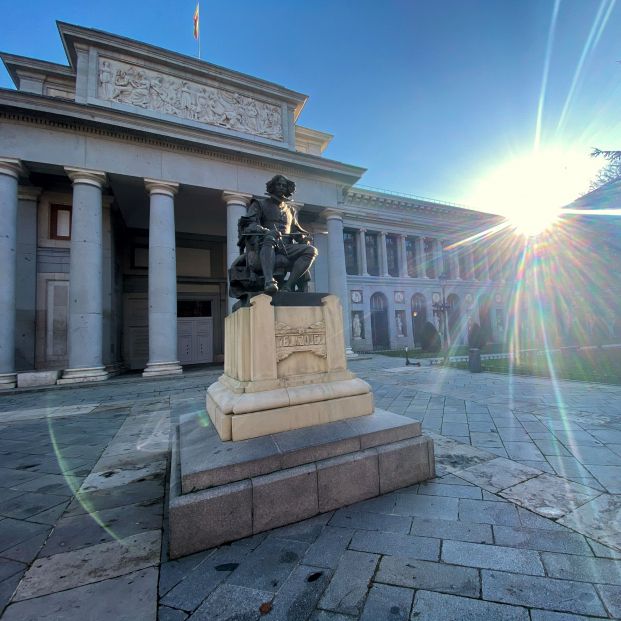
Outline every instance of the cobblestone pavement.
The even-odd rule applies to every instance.
[[[423,430],[435,436],[438,477],[434,480],[206,552],[169,562],[166,555],[165,483],[171,425],[184,413],[203,410],[205,387],[219,376],[219,369],[193,371],[180,378],[156,381],[127,376],[90,387],[66,387],[0,395],[0,609],[7,605],[2,620],[162,620],[236,620],[255,619],[331,621],[419,620],[479,620],[569,621],[621,617],[621,387],[487,374],[474,375],[455,369],[403,367],[399,359],[375,356],[351,362],[352,370],[372,383],[377,406],[423,421]]]

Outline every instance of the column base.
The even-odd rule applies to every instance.
[[[149,362],[142,375],[144,378],[175,375],[182,375],[183,369],[177,360],[172,362],[159,362],[153,363]]]
[[[345,350],[346,358],[349,359],[358,357],[358,353],[357,353],[349,346],[345,348]]]
[[[79,383],[103,381],[108,379],[109,375],[104,366],[99,366],[97,367],[92,367],[68,369],[64,370],[61,378],[57,380],[57,384],[62,385]]]
[[[17,373],[6,373],[4,374],[0,374],[0,390],[11,389],[16,388],[17,382]]]

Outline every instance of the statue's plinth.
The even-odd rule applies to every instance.
[[[264,294],[253,297],[248,306],[239,308],[225,319],[225,372],[207,391],[207,411],[222,441],[241,440],[371,414],[373,410],[373,399],[370,386],[347,370],[343,333],[342,309],[337,296],[325,294],[280,293],[272,298]]]
[[[434,476],[433,440],[422,435],[419,421],[374,408],[370,386],[347,370],[341,304],[336,296],[325,294],[280,293],[274,296],[258,295],[232,313],[225,323],[225,373],[207,390],[207,408],[212,425],[204,413],[183,415],[173,437],[169,491],[169,557],[175,558],[301,520],[423,481]]]

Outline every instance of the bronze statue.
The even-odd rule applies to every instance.
[[[316,248],[312,245],[310,234],[299,225],[295,209],[290,200],[296,184],[282,175],[276,175],[266,184],[267,198],[253,199],[249,204],[246,215],[240,218],[238,225],[240,255],[233,263],[229,271],[229,293],[231,297],[243,298],[254,292],[264,292],[272,295],[280,290],[289,292],[298,291],[306,291],[310,277],[309,271],[318,253]]]

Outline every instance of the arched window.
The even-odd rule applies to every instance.
[[[412,330],[415,344],[417,346],[421,346],[421,337],[423,328],[427,320],[427,305],[425,297],[421,293],[417,293],[412,296],[411,301]]]

